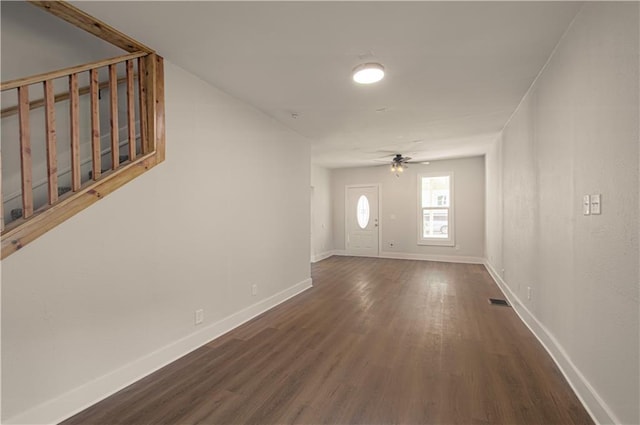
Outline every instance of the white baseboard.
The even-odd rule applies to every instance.
[[[202,329],[132,362],[112,372],[9,419],[2,423],[9,424],[41,424],[58,423],[135,382],[222,335],[283,302],[312,287],[312,279],[308,278],[274,295],[245,308]]]
[[[331,251],[326,251],[322,253],[314,255],[311,258],[311,263],[315,263],[321,261],[334,255],[333,251],[329,250]]]
[[[398,252],[382,251],[379,256],[381,258],[400,259],[445,262],[456,263],[479,264],[483,264],[485,259],[478,257],[446,255],[421,254]]]
[[[491,276],[508,300],[515,312],[535,336],[552,358],[582,404],[596,424],[617,424],[621,423],[616,416],[576,366],[562,346],[549,330],[534,316],[509,287],[489,262],[485,260],[484,265]]]
[[[387,251],[383,251],[377,256],[367,256],[350,254],[345,250],[333,250],[331,255],[344,256],[356,256],[374,258],[402,259],[409,260],[435,261],[436,262],[464,263],[471,264],[484,264],[484,259],[479,257],[459,256],[432,255],[428,254],[422,254],[398,252]]]
[[[369,258],[379,258],[379,256],[375,256],[359,254],[350,253],[345,250],[339,249],[341,250],[333,250],[331,255],[340,256],[356,257]]]

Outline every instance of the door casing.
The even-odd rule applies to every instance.
[[[382,251],[382,225],[381,214],[382,210],[381,206],[382,202],[382,197],[380,188],[380,184],[377,183],[373,184],[365,184],[345,185],[344,198],[344,238],[345,254],[359,256],[356,254],[349,254],[347,247],[348,234],[349,230],[347,225],[348,221],[348,192],[350,188],[360,188],[375,187],[377,194],[378,220],[378,251],[375,257],[379,257]]]

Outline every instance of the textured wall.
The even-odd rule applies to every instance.
[[[488,150],[485,156],[485,180],[486,185],[485,196],[486,204],[485,227],[485,258],[500,274],[502,269],[503,213],[502,192],[502,145],[500,137]]]
[[[488,226],[499,222],[499,213],[503,212],[502,242],[499,230],[488,232],[489,262],[498,273],[504,267],[504,281],[555,340],[559,349],[594,391],[592,407],[615,422],[639,424],[639,265],[638,234],[639,61],[639,3],[585,3],[536,82],[505,129],[487,163],[489,179],[496,184],[488,184]],[[582,216],[582,195],[602,193],[602,216]],[[502,196],[495,180],[502,172]],[[532,299],[527,299],[527,286],[532,288]]]

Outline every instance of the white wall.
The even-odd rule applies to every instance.
[[[55,70],[124,54],[126,52],[23,1],[0,2],[0,21],[2,30],[1,45],[2,66],[1,73],[1,80],[5,81]],[[20,52],[20,56],[15,55]]]
[[[331,170],[317,165],[311,165],[311,189],[312,193],[311,218],[311,261],[315,262],[330,256],[333,249],[333,230],[331,190]]]
[[[485,195],[486,208],[485,223],[485,258],[497,271],[502,271],[502,242],[503,238],[502,233],[503,224],[502,197],[503,190],[502,185],[502,144],[500,139],[490,146],[485,156],[485,182],[486,186]]]
[[[256,110],[232,98],[172,64],[166,63],[166,105],[167,157],[166,161],[2,261],[2,412],[4,420],[25,422],[55,421],[147,373],[257,313],[310,285],[309,256],[310,149],[308,141]],[[205,324],[194,327],[194,310],[204,308]],[[258,284],[258,296],[251,296],[251,284]]]
[[[346,185],[363,184],[381,184],[381,207],[380,212],[382,256],[457,261],[468,261],[479,262],[484,256],[484,195],[484,157],[465,158],[437,161],[433,161],[428,165],[412,164],[399,178],[389,171],[389,166],[336,169],[332,170],[333,228],[334,248],[339,251],[345,249],[344,197]],[[418,226],[417,211],[417,175],[424,172],[454,172],[455,222],[455,247],[417,245]],[[394,246],[389,246],[392,241]]]
[[[487,157],[487,254],[491,271],[513,299],[516,309],[548,347],[593,415],[601,423],[640,424],[639,349],[638,149],[639,143],[639,3],[605,3],[585,3],[554,54]],[[583,194],[602,193],[602,216],[583,216],[581,204]],[[532,288],[532,298],[527,300],[527,286]]]

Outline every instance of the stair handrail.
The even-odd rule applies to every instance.
[[[20,78],[0,83],[0,91],[3,91],[38,83],[70,75],[88,71],[110,65],[123,62],[130,59],[134,59],[148,55],[148,53],[140,51],[132,53],[92,62],[80,65],[73,66],[57,70],[22,78]]]

